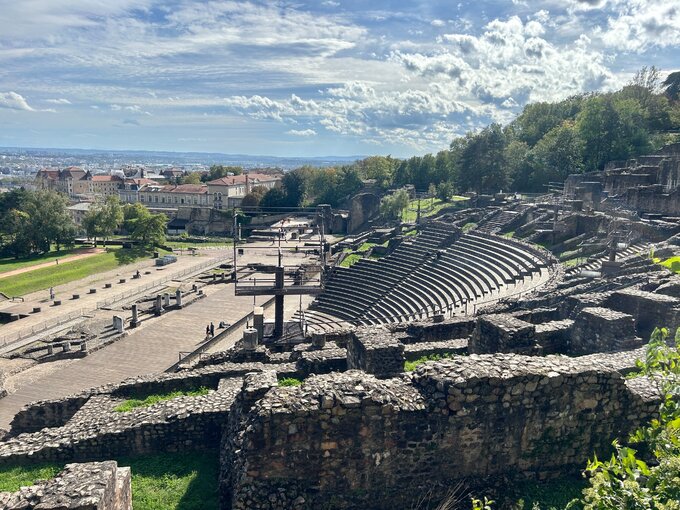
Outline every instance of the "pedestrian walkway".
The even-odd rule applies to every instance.
[[[125,338],[82,359],[77,360],[20,388],[14,393],[0,400],[0,428],[7,428],[13,417],[24,405],[37,400],[60,398],[89,388],[111,383],[116,383],[130,377],[151,373],[161,372],[175,363],[178,359],[179,351],[192,351],[204,341],[206,325],[213,321],[216,326],[222,321],[233,323],[252,311],[253,297],[235,297],[233,285],[206,287],[207,297],[179,311],[172,311],[158,319],[153,319]],[[265,301],[266,297],[258,298],[258,304]]]

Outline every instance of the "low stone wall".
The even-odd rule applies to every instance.
[[[224,378],[243,376],[248,373],[266,370],[268,366],[261,363],[223,363],[223,364],[207,366],[199,369],[167,374],[154,374],[128,379],[118,384],[112,384],[90,389],[79,394],[59,399],[32,402],[16,414],[11,424],[10,435],[37,431],[47,427],[61,427],[94,395],[109,394],[120,397],[194,389],[200,387],[217,388],[219,381]],[[275,369],[282,374],[289,374],[297,372],[294,364],[278,364]]]
[[[471,353],[489,353],[510,352],[526,354],[530,354],[534,351],[535,339],[535,325],[508,314],[495,314],[479,317],[476,327],[470,339],[468,348]]]
[[[427,493],[444,494],[436,489],[464,481],[481,484],[493,476],[545,478],[555,474],[578,473],[594,451],[604,458],[611,452],[611,439],[624,436],[656,415],[660,397],[651,382],[643,378],[626,381],[620,373],[631,369],[642,350],[621,353],[570,358],[550,356],[544,358],[515,355],[475,355],[422,364],[412,375],[382,380],[359,371],[310,377],[299,387],[273,388],[244,415],[242,425],[229,443],[223,443],[224,458],[221,492],[224,508],[251,509],[373,508],[378,509],[409,508]]]
[[[447,319],[439,323],[427,322],[413,322],[406,325],[397,325],[390,328],[396,331],[405,331],[409,337],[402,339],[402,343],[421,342],[431,342],[465,338],[471,334],[475,326],[475,320],[471,318],[462,317]]]
[[[666,327],[674,332],[680,325],[680,299],[663,294],[658,294],[630,288],[616,291],[606,301],[605,306],[634,316],[637,335],[647,340],[655,327]]]
[[[642,341],[635,336],[635,322],[631,315],[601,307],[592,307],[582,309],[575,318],[570,340],[570,353],[577,355],[598,352],[614,351],[639,347],[642,345]]]
[[[403,372],[405,358],[404,353],[404,346],[398,338],[385,329],[379,328],[358,330],[347,345],[347,368],[360,370],[381,377],[390,377]]]
[[[314,348],[308,344],[302,344],[297,347],[295,353],[297,358],[295,366],[300,376],[304,378],[311,374],[324,374],[332,372],[341,372],[347,370],[347,349],[328,347],[321,349]]]
[[[15,493],[0,492],[0,508],[12,510],[132,510],[131,478],[130,467],[118,467],[114,461],[81,464],[69,464],[54,479],[38,483],[29,487],[23,487]]]
[[[148,454],[164,452],[200,450],[214,447],[219,441],[222,423],[226,420],[232,404],[242,385],[242,378],[232,378],[220,383],[218,389],[202,396],[184,396],[161,402],[148,407],[142,407],[126,412],[115,412],[114,408],[126,399],[109,395],[94,395],[63,427],[49,428],[32,433],[21,434],[0,443],[0,465],[45,461],[80,461],[99,460],[118,456]]]

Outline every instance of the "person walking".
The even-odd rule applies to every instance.
[[[50,300],[54,300],[55,296],[54,288],[52,287],[50,287],[49,292],[50,296]]]
[[[214,337],[214,324],[215,323],[211,322],[209,327],[210,331],[210,336],[213,337]]]
[[[206,337],[210,337],[210,325],[207,325],[206,328]]]

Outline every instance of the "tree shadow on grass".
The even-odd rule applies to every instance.
[[[218,475],[219,471],[218,452],[209,452],[171,453],[118,459],[119,466],[130,466],[133,480],[133,502],[135,510],[218,510]]]
[[[119,265],[129,264],[144,258],[150,257],[153,251],[140,247],[135,247],[133,248],[122,248],[114,251],[114,255]]]

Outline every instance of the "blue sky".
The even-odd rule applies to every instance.
[[[159,0],[0,0],[0,146],[16,146],[197,151],[294,156],[373,154],[412,155],[445,148],[452,138],[493,121],[508,123],[527,102],[560,99],[579,92],[618,89],[643,65],[656,65],[665,75],[680,66],[680,0],[592,0],[424,1],[346,0],[266,2]]]

